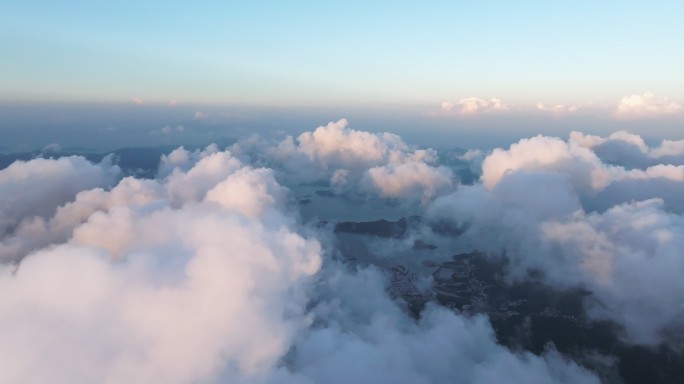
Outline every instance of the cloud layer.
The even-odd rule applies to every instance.
[[[634,94],[623,97],[614,104],[605,104],[587,103],[583,105],[561,104],[550,104],[539,102],[535,105],[517,105],[504,101],[499,98],[492,98],[470,97],[462,98],[455,102],[445,101],[439,105],[441,112],[464,117],[515,112],[520,114],[525,113],[541,112],[560,116],[582,112],[583,115],[592,114],[599,116],[611,116],[617,119],[651,118],[680,116],[684,111],[681,103],[664,96],[658,96],[651,92],[646,92],[642,94]]]
[[[267,156],[265,161],[269,164],[285,167],[287,174],[308,181],[326,179],[338,190],[369,193],[381,197],[402,198],[427,202],[440,193],[450,190],[454,184],[452,172],[449,168],[439,165],[436,151],[429,149],[417,149],[406,144],[399,136],[389,133],[373,133],[351,129],[345,119],[337,121],[300,134],[296,139],[290,136],[273,145],[251,142],[237,143],[236,151],[241,152],[253,150],[254,146],[259,146]]]
[[[482,184],[462,188],[451,195],[439,198],[431,208],[431,215],[457,221],[462,225],[468,225],[465,237],[475,249],[487,249],[498,254],[504,249],[511,263],[511,278],[524,280],[530,270],[541,270],[547,283],[558,288],[580,287],[591,291],[593,300],[586,303],[590,314],[598,319],[609,319],[625,327],[627,340],[641,344],[657,344],[667,340],[662,337],[666,332],[684,328],[681,315],[683,308],[675,300],[684,294],[684,287],[673,274],[684,269],[684,258],[680,257],[684,240],[682,228],[684,207],[684,169],[681,165],[659,164],[642,169],[629,169],[618,163],[607,164],[591,149],[617,142],[622,144],[611,149],[618,159],[633,161],[633,157],[623,156],[622,150],[635,151],[645,158],[655,160],[660,150],[648,148],[640,137],[625,133],[618,133],[606,139],[573,133],[567,142],[557,138],[539,136],[522,140],[506,149],[495,149],[482,163]]]
[[[477,97],[468,97],[460,99],[455,103],[448,102],[444,101],[441,105],[442,110],[446,112],[454,111],[462,115],[470,116],[483,113],[490,113],[494,112],[507,111],[511,110],[513,106],[497,98],[485,99]]]
[[[622,98],[619,103],[616,110],[616,116],[626,118],[656,116],[677,114],[682,112],[682,106],[666,97],[659,97],[651,92],[647,92],[641,95],[636,94]]]
[[[249,377],[274,364],[285,353],[296,330],[309,324],[303,313],[305,303],[304,282],[319,270],[321,262],[319,242],[298,235],[289,227],[293,221],[280,212],[279,188],[270,171],[239,165],[231,171],[225,164],[237,165],[228,152],[216,152],[209,147],[186,172],[176,167],[169,176],[158,181],[126,178],[111,190],[85,189],[47,221],[49,229],[61,228],[63,243],[32,252],[18,265],[1,266],[0,281],[4,293],[0,303],[4,344],[0,349],[2,359],[13,363],[1,372],[2,382],[192,382],[209,380],[225,369],[227,376]],[[93,174],[79,173],[78,178],[99,180]],[[36,179],[32,187],[42,185]],[[58,163],[62,160],[39,160]]]
[[[163,157],[157,179],[122,178],[111,188],[113,166],[89,164],[80,157],[19,163],[0,174],[6,186],[1,190],[3,198],[48,186],[66,191],[58,197],[28,196],[26,202],[49,202],[37,209],[9,210],[7,229],[1,237],[3,244],[20,244],[0,265],[0,338],[1,382],[209,383],[216,382],[284,383],[351,382],[433,383],[440,382],[486,383],[503,381],[576,383],[599,382],[593,375],[551,350],[542,356],[513,352],[497,344],[486,317],[467,318],[444,308],[429,306],[418,322],[407,314],[385,292],[385,274],[373,268],[353,269],[332,259],[335,250],[320,230],[303,226],[287,207],[287,190],[279,184],[272,169],[250,165],[214,145],[199,151],[176,150]],[[414,178],[409,184],[421,186],[421,164],[427,167],[423,152],[407,150],[397,138],[357,133],[339,127],[332,134],[360,135],[363,139],[358,146],[327,149],[321,142],[295,150],[308,158],[309,153],[329,166],[396,167],[395,174],[382,175],[386,178]],[[17,175],[33,175],[44,169],[63,170],[22,183]],[[387,188],[401,188],[398,181]]]
[[[604,137],[572,132],[567,140],[539,135],[490,152],[469,151],[459,156],[481,179],[472,185],[456,185],[451,169],[441,164],[435,150],[410,147],[397,135],[354,130],[343,120],[274,142],[259,138],[243,141],[224,151],[214,144],[192,152],[181,147],[163,156],[155,179],[121,177],[121,170],[108,159],[96,165],[78,156],[17,162],[0,172],[0,340],[0,361],[9,362],[0,373],[0,382],[212,383],[217,382],[282,383],[348,382],[415,383],[458,382],[582,383],[599,381],[595,376],[549,347],[541,356],[500,346],[485,315],[467,315],[430,303],[415,320],[386,292],[387,276],[379,267],[343,262],[329,227],[301,222],[296,200],[283,181],[328,181],[332,190],[383,199],[420,201],[419,212],[431,220],[449,221],[465,233],[440,239],[449,257],[455,248],[483,250],[508,260],[507,281],[526,281],[533,273],[553,290],[582,289],[590,293],[584,304],[591,319],[612,321],[622,327],[624,340],[631,344],[680,348],[681,339],[667,336],[681,333],[684,259],[684,144],[669,139],[650,147],[642,137],[623,131]],[[386,263],[416,262],[385,249]],[[439,240],[440,236],[427,227],[419,229]]]
[[[0,234],[5,235],[14,231],[28,218],[37,217],[51,217],[59,206],[73,199],[79,191],[96,187],[105,187],[113,184],[119,172],[118,167],[111,165],[111,159],[107,158],[100,164],[92,164],[82,157],[72,156],[59,158],[55,160],[40,158],[25,162],[19,161],[0,171],[0,194],[3,198],[0,202]]]

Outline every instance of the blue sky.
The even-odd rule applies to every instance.
[[[136,98],[144,101],[265,106],[434,105],[471,96],[502,99],[518,105],[616,103],[624,96],[650,91],[680,102],[684,101],[684,22],[684,2],[677,1],[469,2],[446,1],[418,2],[375,1],[371,2],[255,1],[161,2],[30,1],[0,1],[0,101],[87,101],[128,102]]]
[[[599,135],[626,129],[652,139],[684,138],[684,22],[684,1],[574,1],[570,2],[514,1],[363,1],[116,1],[0,1],[0,151],[20,151],[57,143],[64,147],[97,148],[159,144],[209,143],[256,133],[299,132],[346,117],[355,129],[398,133],[411,142],[429,146],[493,147],[537,133],[565,137],[571,129]],[[183,131],[164,129],[182,126]]]

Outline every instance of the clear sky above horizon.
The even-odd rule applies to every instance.
[[[156,2],[122,1],[115,2],[26,0],[14,2],[0,0],[0,101],[60,101],[151,102],[206,103],[263,106],[375,105],[398,104],[430,106],[467,97],[498,98],[514,104],[614,104],[625,96],[647,92],[684,102],[684,1],[467,2],[448,1],[416,2],[376,1],[370,2],[258,1]]]

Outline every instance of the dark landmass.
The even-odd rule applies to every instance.
[[[450,221],[442,220],[432,221],[426,221],[420,216],[415,215],[402,218],[397,221],[380,220],[365,222],[341,222],[336,224],[335,229],[335,233],[348,233],[375,236],[385,238],[405,238],[411,228],[417,227],[420,224],[426,224],[434,233],[442,236],[457,237],[464,233],[468,226],[460,226]],[[423,240],[417,239],[413,246],[414,249],[436,249],[436,245],[427,244]]]
[[[432,293],[422,295],[414,286],[415,275],[402,265],[391,268],[389,292],[391,296],[401,298],[411,316],[419,317],[422,309],[429,300],[434,300],[445,306],[466,314],[484,314],[488,315],[499,342],[515,350],[520,349],[540,354],[551,347],[598,374],[604,383],[680,383],[684,377],[684,352],[662,346],[651,348],[626,344],[621,337],[623,332],[620,326],[608,321],[597,321],[589,319],[584,308],[584,301],[590,297],[590,293],[579,289],[558,291],[534,279],[511,284],[504,280],[507,264],[505,258],[476,253],[455,255],[452,260],[440,264],[434,272]]]
[[[380,220],[367,222],[343,222],[336,224],[334,231],[336,233],[347,233],[369,235],[385,238],[403,238],[407,235],[409,228],[418,224],[422,219],[418,216],[411,216],[407,218],[402,218],[397,221]]]
[[[336,197],[336,195],[333,191],[327,190],[318,190],[314,192],[316,195],[324,197]]]
[[[302,182],[298,185],[303,186],[311,186],[323,188],[329,188],[330,184],[328,180],[315,180],[317,181],[306,182]]]
[[[412,247],[413,249],[420,250],[434,250],[438,248],[436,245],[426,243],[420,239],[415,241]]]
[[[464,233],[467,229],[467,225],[462,225],[460,226],[452,221],[446,220],[433,220],[428,223],[431,229],[434,233],[442,236],[453,237],[457,237]]]
[[[420,317],[420,312],[422,311],[429,300],[429,297],[421,293],[417,288],[415,284],[417,280],[416,274],[412,272],[404,266],[398,265],[390,268],[390,283],[387,289],[388,293],[393,299],[397,300],[405,305],[405,309],[410,315],[416,319]]]

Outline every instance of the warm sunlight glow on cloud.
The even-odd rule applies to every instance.
[[[579,111],[577,110],[580,108],[574,105],[569,105],[559,104],[551,106],[547,106],[540,102],[536,105],[537,110],[557,114],[571,113]]]
[[[619,103],[615,112],[617,117],[625,118],[670,115],[677,114],[682,112],[682,106],[678,103],[669,99],[668,97],[659,97],[651,92],[647,92],[641,95],[636,94],[622,98]]]
[[[512,109],[512,105],[508,104],[497,98],[485,99],[477,97],[468,97],[460,99],[457,103],[453,103],[446,101],[441,104],[442,110],[447,112],[454,111],[463,115],[476,115],[476,114],[502,111],[507,111]]]
[[[684,51],[684,1],[519,2],[451,1],[284,2],[232,1],[193,2],[0,0],[0,69],[0,384],[29,383],[74,384],[319,384],[496,384],[655,384],[684,383]]]

